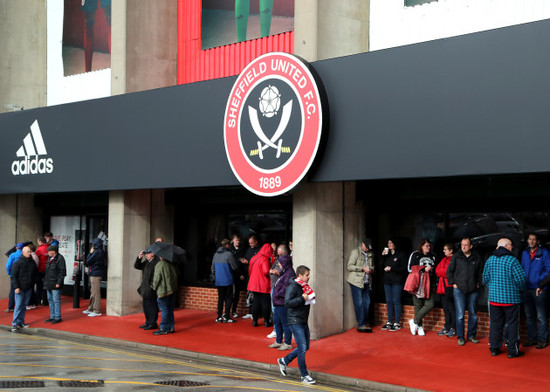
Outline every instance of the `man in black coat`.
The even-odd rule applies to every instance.
[[[470,238],[464,238],[461,242],[461,250],[454,255],[449,264],[447,271],[447,275],[448,283],[454,287],[453,293],[456,311],[456,329],[458,341],[458,345],[463,346],[465,343],[465,327],[464,322],[466,307],[467,307],[469,316],[468,321],[468,331],[467,335],[468,339],[471,343],[480,343],[476,337],[477,329],[477,320],[476,307],[479,290],[482,284],[482,276],[484,264],[478,253],[472,250],[473,246]]]
[[[155,267],[159,260],[148,248],[139,254],[135,261],[134,268],[142,271],[142,279],[138,292],[142,297],[142,305],[145,318],[145,323],[139,327],[146,330],[158,329],[157,323],[159,310],[157,300],[157,296],[156,291],[152,289],[152,285]]]
[[[11,270],[11,282],[14,288],[15,304],[11,332],[17,332],[19,328],[26,328],[30,325],[24,323],[27,304],[31,296],[33,289],[37,273],[37,266],[31,255],[32,251],[29,246],[23,247],[21,256],[14,263]]]
[[[47,249],[49,257],[46,267],[44,281],[44,286],[47,290],[47,294],[50,311],[50,318],[44,321],[54,324],[62,322],[61,315],[61,292],[66,274],[66,263],[64,257],[58,253],[58,245],[50,245]]]

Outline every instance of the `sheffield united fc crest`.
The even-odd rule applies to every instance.
[[[264,196],[275,196],[289,191],[304,177],[313,162],[321,140],[322,120],[321,101],[316,83],[305,63],[296,57],[285,53],[269,53],[254,60],[242,71],[234,85],[228,100],[224,120],[224,139],[227,157],[234,173],[241,183],[252,192]]]

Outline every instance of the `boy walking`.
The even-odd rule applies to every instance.
[[[297,356],[301,377],[302,384],[315,384],[316,382],[308,373],[305,359],[305,355],[310,345],[310,333],[308,325],[308,320],[310,309],[310,304],[315,303],[315,293],[308,284],[310,276],[310,269],[302,265],[296,268],[297,278],[291,281],[286,291],[285,298],[285,306],[287,309],[287,322],[297,345],[297,347],[286,356],[277,360],[281,374],[287,376],[287,367]]]

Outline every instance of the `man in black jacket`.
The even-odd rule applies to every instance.
[[[16,260],[11,269],[11,282],[14,288],[15,304],[11,331],[16,333],[19,328],[27,328],[29,325],[24,322],[26,310],[26,306],[31,296],[33,289],[37,272],[37,267],[35,262],[31,256],[32,251],[28,245],[22,248],[22,253],[18,260]]]
[[[315,384],[316,382],[308,373],[305,359],[305,355],[310,345],[310,333],[308,325],[308,320],[310,309],[310,305],[315,296],[308,284],[310,276],[310,269],[302,265],[296,268],[297,278],[290,282],[285,294],[285,306],[287,309],[287,323],[298,346],[286,356],[277,360],[280,371],[284,377],[287,375],[287,367],[297,356],[301,377],[302,384]]]
[[[447,271],[447,275],[448,283],[454,287],[453,292],[456,311],[456,329],[458,341],[458,345],[463,346],[465,343],[465,328],[464,321],[466,306],[468,306],[468,340],[472,343],[480,343],[476,337],[477,329],[477,322],[476,305],[479,292],[482,282],[483,262],[478,253],[472,250],[473,246],[470,238],[464,238],[461,242],[461,251],[457,252],[450,262]]]
[[[46,265],[44,285],[47,291],[47,295],[50,311],[50,318],[44,321],[54,324],[62,322],[61,315],[61,292],[66,274],[66,263],[64,257],[58,253],[58,245],[50,245],[47,249],[49,256],[50,256]]]
[[[139,254],[135,261],[134,268],[142,271],[142,279],[138,292],[142,297],[142,305],[145,318],[145,323],[139,327],[146,330],[158,329],[157,323],[159,310],[156,291],[152,289],[152,285],[155,267],[159,260],[151,251],[148,247],[147,249]]]

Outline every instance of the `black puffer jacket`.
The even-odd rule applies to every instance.
[[[11,270],[11,281],[14,288],[18,288],[22,290],[27,290],[33,288],[35,282],[37,271],[37,267],[35,261],[31,258],[33,257],[25,258],[22,254],[14,263]]]
[[[293,278],[291,280],[285,294],[285,306],[287,309],[287,324],[290,325],[303,324],[307,324],[310,310],[310,305],[306,305],[303,296],[303,290],[300,284],[298,284]]]
[[[48,290],[55,290],[59,289],[63,287],[64,279],[66,275],[66,265],[64,257],[60,253],[55,256],[49,258],[46,267],[44,281],[44,287]],[[56,287],[57,284],[60,287]]]
[[[482,276],[484,264],[481,258],[477,252],[473,251],[469,257],[466,257],[462,251],[459,251],[451,260],[447,269],[447,279],[449,284],[452,285],[456,284],[461,291],[465,293],[471,293],[473,292],[482,285]]]

